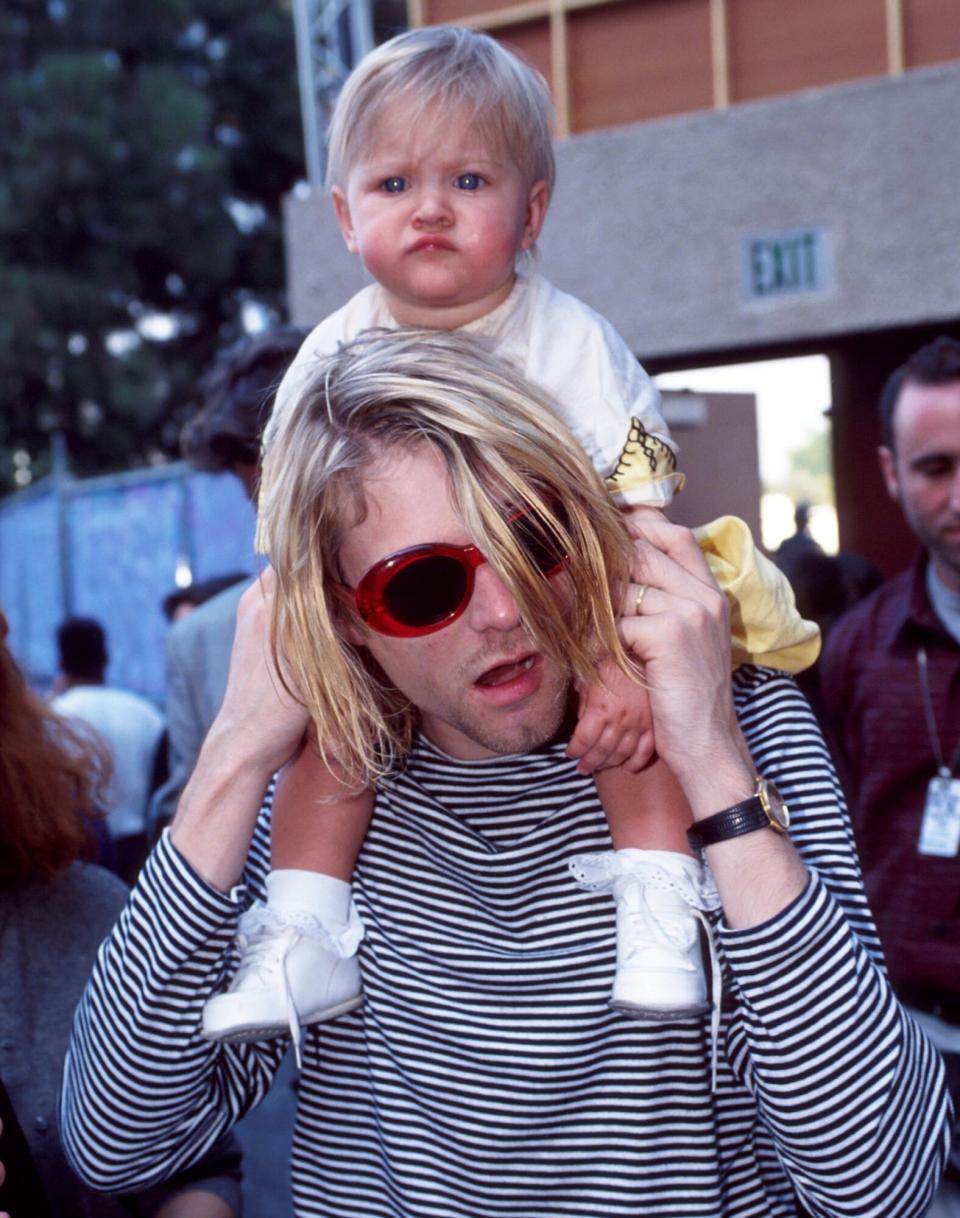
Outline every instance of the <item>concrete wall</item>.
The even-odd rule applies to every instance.
[[[960,63],[872,80],[571,137],[558,145],[559,184],[541,244],[543,270],[561,286],[581,296],[612,320],[641,357],[662,361],[819,340],[826,337],[960,317],[960,243],[957,239],[960,162],[957,128],[960,117]],[[294,321],[311,323],[340,305],[365,280],[358,262],[345,252],[326,197],[290,197],[286,210],[290,301]],[[744,299],[743,240],[791,229],[818,230],[829,257],[826,279],[818,290],[757,301]]]
[[[833,387],[834,461],[842,547],[862,551],[890,574],[904,566],[916,544],[884,490],[876,468],[876,394],[887,374],[913,350],[942,331],[960,338],[960,64],[953,63],[883,78],[570,137],[558,145],[559,184],[541,243],[543,270],[561,286],[580,296],[611,319],[652,372],[678,367],[823,351],[830,357]],[[339,306],[365,281],[361,266],[344,249],[328,200],[320,195],[288,199],[286,214],[290,300],[294,321],[313,322]],[[746,240],[790,231],[815,236],[823,261],[806,289],[748,300],[743,273]],[[692,437],[679,436],[691,467],[691,494],[702,478]],[[708,466],[711,493],[738,484]]]

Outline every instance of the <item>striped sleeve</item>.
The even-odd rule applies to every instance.
[[[150,1187],[197,1160],[267,1091],[284,1048],[283,1042],[222,1046],[199,1038],[202,1005],[218,985],[242,905],[242,888],[227,896],[208,886],[173,848],[166,833],[152,854],[116,927],[101,947],[93,973],[76,1012],[70,1048],[65,1063],[60,1118],[64,1146],[74,1171],[91,1187],[108,1192],[135,1191]]]
[[[742,723],[760,772],[777,783],[792,812],[791,835],[812,872],[808,888],[787,910],[767,924],[743,932],[721,927],[719,933],[736,996],[736,1014],[730,1025],[727,1049],[734,1068],[757,1101],[759,1112],[774,1137],[782,1161],[810,1214],[834,1218],[882,1214],[887,1218],[923,1215],[932,1199],[949,1146],[949,1108],[939,1056],[894,997],[885,977],[879,945],[866,901],[843,796],[814,717],[792,680],[750,669],[738,679],[738,700]]]

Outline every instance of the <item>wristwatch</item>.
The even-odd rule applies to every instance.
[[[755,794],[749,798],[712,815],[697,823],[686,833],[691,850],[698,851],[707,846],[744,834],[767,828],[772,829],[779,833],[786,833],[789,825],[789,810],[773,783],[758,776]]]

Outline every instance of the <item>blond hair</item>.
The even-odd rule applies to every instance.
[[[367,146],[380,118],[401,100],[414,105],[411,127],[426,108],[435,108],[440,114],[465,114],[484,145],[510,161],[524,174],[528,187],[541,180],[552,190],[556,174],[552,143],[554,112],[548,86],[539,72],[490,36],[459,27],[436,26],[405,32],[374,49],[352,70],[337,99],[328,128],[327,187],[343,184],[360,150]]]
[[[267,500],[261,504],[262,522],[277,580],[272,636],[274,648],[314,721],[322,753],[362,783],[374,782],[408,752],[416,725],[416,710],[373,664],[366,651],[347,642],[342,629],[347,622],[362,627],[351,598],[344,596],[338,558],[345,531],[364,518],[363,475],[389,448],[428,443],[442,456],[448,472],[453,501],[467,532],[515,597],[526,629],[537,647],[578,680],[595,681],[597,655],[610,654],[625,671],[634,671],[617,638],[613,604],[628,573],[629,543],[620,515],[587,457],[541,393],[474,339],[459,333],[412,330],[368,332],[315,365],[296,404],[281,420],[267,457]],[[568,555],[564,571],[570,594],[561,598],[525,556],[504,515],[506,507],[523,508],[547,539],[555,539]]]

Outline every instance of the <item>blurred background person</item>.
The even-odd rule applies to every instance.
[[[156,1218],[234,1218],[240,1214],[240,1155],[233,1138],[225,1140],[196,1167],[149,1193],[123,1198],[94,1193],[81,1185],[68,1166],[59,1139],[56,1110],[61,1074],[75,1007],[91,969],[97,948],[126,904],[127,888],[115,875],[85,862],[96,855],[96,842],[90,826],[101,814],[109,786],[111,762],[107,747],[72,722],[58,716],[28,688],[6,645],[7,621],[0,612],[0,965],[5,983],[0,988],[0,1085],[8,1101],[0,1143],[10,1194],[21,1199],[21,1209],[6,1206],[15,1218],[118,1218],[122,1215]]]
[[[824,641],[834,624],[851,605],[848,582],[836,557],[825,554],[814,542],[811,548],[796,546],[784,552],[785,541],[775,556],[776,563],[786,576],[793,590],[798,611],[802,616],[817,623],[821,632],[821,637]],[[807,698],[819,722],[823,724],[823,710],[820,686],[820,659],[795,677],[797,682]]]
[[[256,499],[262,430],[271,412],[275,391],[308,331],[302,327],[280,326],[259,335],[248,336],[222,351],[201,383],[202,407],[185,426],[180,439],[183,456],[194,468],[207,472],[230,472],[240,480],[252,502]],[[181,792],[193,768],[203,740],[223,700],[239,600],[250,579],[247,574],[176,622],[167,636],[167,717],[169,741],[170,776],[153,801],[151,817],[155,833],[171,819]]]
[[[813,537],[810,532],[810,504],[802,500],[796,506],[794,514],[795,532],[784,540],[778,548],[774,557],[777,564],[782,566],[782,562],[798,555],[808,553],[823,554],[822,548]]]
[[[798,611],[802,617],[816,622],[820,629],[824,646],[834,627],[844,614],[883,582],[883,576],[871,561],[858,554],[846,552],[829,556],[813,541],[810,547],[796,546],[783,553],[783,546],[775,557],[776,563],[786,576],[793,590]],[[822,728],[826,731],[825,711],[821,686],[821,657],[811,666],[796,676],[797,682],[807,698]]]
[[[248,572],[236,572],[202,581],[197,581],[183,588],[177,588],[166,596],[161,604],[165,618],[172,623],[180,620],[216,596],[238,583],[247,581],[249,577]]]
[[[848,589],[849,607],[853,607],[875,591],[885,582],[883,574],[874,562],[859,553],[848,551],[842,551],[835,556],[845,578]]]
[[[54,687],[54,710],[93,729],[105,743],[111,755],[113,773],[107,798],[107,824],[115,848],[118,874],[129,884],[133,884],[148,850],[147,817],[151,794],[165,775],[165,720],[154,705],[138,694],[105,685],[105,675],[109,660],[105,633],[99,622],[91,618],[75,617],[66,620],[57,628],[58,674]]]

